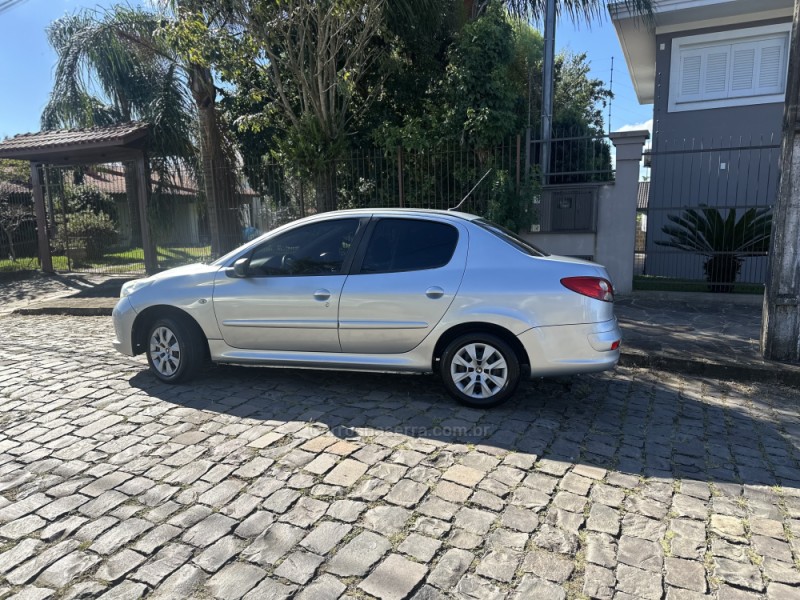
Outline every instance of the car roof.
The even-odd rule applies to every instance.
[[[361,208],[357,209],[350,209],[319,213],[308,217],[308,219],[319,218],[324,218],[337,216],[382,215],[404,215],[429,216],[433,215],[459,219],[469,221],[475,220],[481,218],[473,214],[455,211],[430,209],[396,208]]]

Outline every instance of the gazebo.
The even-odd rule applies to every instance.
[[[133,122],[112,126],[80,129],[45,131],[37,133],[21,134],[0,142],[0,158],[31,161],[31,179],[36,216],[39,254],[42,271],[53,272],[53,268],[47,229],[47,215],[39,170],[39,166],[53,166],[58,167],[120,162],[134,162],[136,166],[138,202],[145,267],[149,275],[158,269],[156,254],[151,242],[147,215],[148,193],[149,188],[146,164],[146,153],[150,129],[149,124]]]

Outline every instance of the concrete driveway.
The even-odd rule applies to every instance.
[[[227,367],[213,369],[191,385],[165,386],[147,374],[144,358],[128,359],[111,351],[112,326],[108,318],[5,316],[0,325],[0,597],[207,598],[238,599],[433,598],[654,598],[800,598],[800,407],[797,391],[773,386],[734,384],[639,370],[525,384],[511,404],[487,412],[462,408],[444,395],[435,377],[331,373]]]

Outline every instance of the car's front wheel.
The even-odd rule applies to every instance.
[[[501,339],[493,335],[476,333],[461,336],[450,343],[442,355],[440,363],[440,372],[448,392],[460,402],[468,406],[479,408],[487,408],[499,405],[509,399],[515,391],[520,379],[519,359],[513,349]]]
[[[151,326],[148,333],[146,355],[151,370],[157,378],[168,383],[176,383],[190,379],[202,364],[203,360],[203,341],[196,329],[181,320],[170,317],[164,317],[156,320]]]

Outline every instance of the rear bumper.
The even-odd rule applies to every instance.
[[[621,340],[621,333],[616,319],[599,323],[533,328],[522,333],[518,337],[525,348],[531,363],[531,377],[554,376],[603,371],[614,367],[619,360],[620,355],[619,348],[612,350],[612,344]]]
[[[113,345],[116,350],[121,353],[130,356],[134,356],[132,344],[132,332],[134,321],[137,315],[128,297],[119,300],[112,312],[112,317],[116,338]]]

